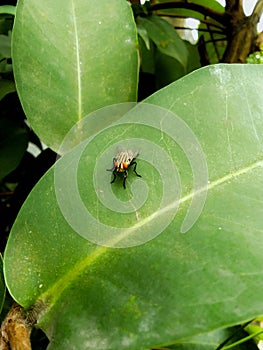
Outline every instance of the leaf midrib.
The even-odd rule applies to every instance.
[[[70,283],[72,283],[86,268],[88,266],[95,262],[96,260],[110,249],[113,249],[108,247],[100,246],[84,259],[80,261],[70,270],[59,279],[55,284],[38,298],[47,302],[51,307],[60,297],[60,296]],[[263,160],[259,160],[246,167],[230,173],[216,180],[210,182],[208,185],[201,188],[196,191],[192,192],[167,206],[155,212],[145,219],[141,220],[140,222],[133,226],[134,231],[138,229],[142,226],[148,223],[152,220],[161,215],[175,208],[182,203],[189,201],[196,195],[202,192],[211,190],[225,183],[229,183],[233,179],[248,173],[252,171],[257,168],[263,167]],[[126,234],[121,234],[121,239],[126,238]],[[130,229],[126,231],[130,233]],[[114,241],[116,244],[116,239]]]
[[[76,53],[76,59],[77,79],[77,94],[78,112],[78,119],[79,121],[82,117],[82,89],[81,74],[80,49],[78,33],[77,21],[75,8],[74,4],[74,0],[71,1],[72,6],[72,10],[73,22],[75,37],[74,36],[75,41]]]

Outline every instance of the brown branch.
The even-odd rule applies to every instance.
[[[217,23],[210,21],[202,19],[197,19],[202,23],[207,24],[213,27],[221,29],[221,32],[224,33],[225,29],[225,27]],[[166,13],[158,12],[158,15],[162,17],[180,18],[186,19],[190,17],[188,16],[178,15],[174,14],[170,14]],[[200,30],[199,27],[198,30]]]
[[[256,47],[257,29],[257,25],[259,18],[259,14],[262,13],[262,0],[258,1],[255,7],[252,15],[248,17],[244,14],[243,10],[240,6],[239,0],[236,0],[237,7],[232,8],[232,12],[228,14],[231,19],[228,26],[227,30],[228,42],[227,47],[224,53],[222,61],[226,63],[244,63],[249,53],[253,52]]]
[[[23,307],[16,303],[13,304],[10,310],[5,318],[2,323],[0,331],[0,350],[31,350],[30,338],[30,334],[33,326],[37,323],[38,319],[45,313],[47,308],[47,304],[41,300],[38,300],[30,309],[26,310]]]
[[[21,306],[15,303],[12,307],[7,315],[4,320],[1,327],[1,335],[0,342],[1,350],[31,350],[30,337],[31,328],[28,324],[25,317],[24,310]]]
[[[263,12],[263,0],[258,0],[255,6],[251,16],[255,17],[257,21],[258,22]]]
[[[226,2],[225,11],[228,12],[238,11],[242,10],[243,13],[243,0],[226,0]]]
[[[206,46],[205,40],[204,39],[204,35],[201,35],[198,42],[198,51],[199,53],[201,66],[205,66],[210,64],[210,61]]]
[[[194,11],[203,14],[204,16],[209,17],[213,19],[221,24],[225,26],[227,22],[227,19],[224,14],[213,10],[205,6],[190,2],[189,1],[185,2],[178,0],[179,1],[174,1],[161,3],[153,4],[150,7],[151,10],[154,11],[160,10],[177,8],[181,8]]]
[[[206,44],[210,43],[219,42],[224,42],[228,39],[225,37],[221,38],[215,39],[213,41],[211,40],[206,40],[205,42]]]
[[[206,32],[216,34],[224,35],[225,34],[220,31],[208,29],[206,29],[200,28],[202,29],[195,29],[197,30],[200,32]],[[179,26],[173,26],[174,29],[179,30],[189,30],[191,31],[196,30],[194,29],[189,27]]]
[[[209,30],[209,35],[210,33],[211,40],[213,44],[214,48],[218,61],[220,60],[220,56],[219,53],[215,40],[213,33],[213,32],[210,27],[211,26],[207,25],[207,29]]]

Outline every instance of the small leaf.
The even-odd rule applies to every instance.
[[[187,65],[188,53],[186,46],[183,41],[179,36],[174,29],[168,22],[161,18],[157,16],[151,16],[147,18],[139,17],[137,18],[137,22],[146,29],[151,40],[155,43],[157,47],[162,53],[176,59],[185,69]]]
[[[139,35],[142,39],[144,42],[147,49],[150,50],[150,43],[148,34],[146,30],[143,26],[138,24],[137,27],[137,31]]]
[[[144,40],[139,36],[138,38],[140,49],[141,66],[140,68],[142,72],[153,74],[155,73],[155,49],[152,42],[151,41],[149,42],[150,46],[150,50],[147,49],[146,45]]]
[[[185,75],[185,70],[179,62],[173,58],[169,56],[165,55],[160,52],[157,52],[155,58],[155,68],[156,82],[157,90],[169,84]],[[186,68],[188,73],[200,67],[200,58],[198,52],[197,47],[187,42],[185,42],[189,52],[189,56],[188,63]]]
[[[15,16],[16,10],[16,6],[8,5],[3,5],[1,6],[0,7],[0,15],[3,14],[7,14]]]
[[[0,34],[0,57],[9,58],[11,58],[11,32],[9,32],[9,36]]]
[[[169,9],[159,10],[159,14],[172,15],[174,15],[178,17],[193,18],[202,20],[204,19],[204,15],[203,14],[198,12],[199,11],[194,11],[187,8],[187,3],[185,3],[185,8],[177,8],[177,7]],[[192,0],[191,2],[211,9],[219,13],[223,14],[225,9],[224,8],[218,1],[214,0],[206,0],[205,2],[202,0]],[[159,3],[167,2],[167,0],[158,0],[158,4]]]
[[[15,84],[13,80],[10,80],[0,79],[0,100],[6,95],[11,92],[15,92],[16,90]]]
[[[215,11],[222,13],[224,13],[224,6],[223,6],[216,0],[206,0],[205,5],[203,1],[204,0],[193,0],[194,3],[204,6],[204,5],[209,8]]]
[[[1,163],[0,172],[0,179],[4,178],[8,174],[17,167],[23,156],[27,148],[28,142],[28,134],[26,128],[19,125],[15,122],[6,118],[0,118],[0,165]]]

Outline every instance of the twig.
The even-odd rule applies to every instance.
[[[257,19],[258,22],[263,12],[263,0],[258,0],[255,6],[251,16],[256,17]]]
[[[196,30],[202,32],[209,32],[210,34],[211,30],[200,28],[195,28],[185,27],[176,26],[172,27],[175,29],[188,30]],[[211,31],[215,34],[217,34],[226,35],[220,31],[219,31],[213,30],[215,31]]]
[[[222,30],[222,33],[225,29],[225,27],[221,25],[214,22],[209,21],[204,19],[194,18],[195,19],[200,22],[205,24],[209,24],[209,25]],[[158,10],[158,15],[162,17],[180,18],[185,19],[189,18],[189,16],[178,15],[174,14],[163,13],[159,11]],[[191,18],[193,18],[192,16]]]

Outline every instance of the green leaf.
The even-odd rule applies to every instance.
[[[138,24],[137,27],[137,31],[139,35],[143,41],[148,51],[149,49],[150,51],[150,42],[148,34],[146,30],[143,26]]]
[[[83,126],[83,142],[62,157],[37,184],[25,202],[12,229],[5,252],[4,272],[7,285],[12,296],[25,307],[33,306],[40,315],[39,324],[51,340],[49,349],[143,349],[168,347],[199,334],[241,323],[262,313],[263,305],[261,294],[263,255],[262,225],[263,170],[263,104],[262,67],[255,65],[217,65],[200,69],[159,91],[135,108],[126,110],[122,115],[116,106],[92,113]],[[137,162],[137,171],[143,177],[139,180],[130,168],[126,189],[122,189],[122,174],[110,185],[112,174],[105,170],[112,168],[112,158],[117,146],[141,149]],[[97,130],[95,121],[106,116],[105,127]],[[95,132],[91,134],[93,122]]]
[[[169,345],[169,349],[184,350],[213,350],[217,349],[218,345],[224,344],[227,339],[226,347],[232,344],[237,341],[241,341],[249,335],[243,330],[241,326],[238,327],[232,327],[224,329],[217,330],[212,332],[203,334],[187,339],[183,340],[181,343],[170,346]],[[258,348],[254,341],[251,339],[233,347],[236,350],[258,350]],[[224,350],[224,347],[221,348]]]
[[[204,19],[204,15],[196,11],[191,10],[187,8],[187,2],[186,4],[184,0],[180,1],[185,5],[185,8],[174,8],[161,10],[160,9],[159,14],[171,15],[180,17],[182,16],[188,18],[193,18],[201,20]],[[224,8],[218,1],[214,0],[208,0],[204,2],[203,0],[192,0],[191,2],[211,9],[219,13],[224,13]],[[173,0],[168,1],[166,0],[158,0],[158,3],[167,2],[173,2]]]
[[[185,74],[185,70],[179,62],[171,57],[165,55],[161,53],[157,53],[156,56],[155,62],[156,80],[156,85],[157,89],[159,89],[163,87],[184,76]]]
[[[11,32],[9,32],[8,35],[9,36],[0,34],[0,58],[11,58]]]
[[[156,85],[158,89],[163,87],[184,76],[185,74],[185,70],[178,61],[172,58],[161,53],[157,52],[155,59]],[[186,71],[189,73],[194,70],[200,67],[200,59],[198,51],[197,46],[192,45],[188,42],[185,42],[186,47],[187,46],[189,54],[189,57]]]
[[[138,60],[136,28],[130,6],[127,1],[119,0],[110,1],[106,0],[99,1],[91,0],[63,0],[55,1],[23,0],[18,3],[13,33],[12,47],[13,51],[13,65],[17,88],[24,110],[32,127],[39,137],[50,147],[57,150],[65,135],[74,124],[90,112],[104,106],[119,102],[135,101],[137,88]]]
[[[251,324],[246,327],[246,331],[258,341],[263,340],[263,330],[261,326],[259,325],[253,324]]]
[[[0,15],[3,14],[7,14],[15,16],[16,10],[16,6],[8,5],[3,5],[1,6],[0,7]]]
[[[160,52],[171,57],[175,59],[186,69],[188,56],[188,51],[183,40],[179,36],[171,25],[165,20],[157,16],[151,16],[147,18],[137,17],[137,22],[143,27],[147,30],[149,38],[155,43]]]
[[[224,13],[224,6],[223,6],[216,0],[206,0],[204,4],[204,1],[202,0],[193,0],[192,2],[196,3],[197,4],[205,6],[215,11],[222,13]]]
[[[28,134],[26,128],[20,125],[16,122],[3,117],[4,118],[0,118],[0,165],[1,163],[0,172],[0,179],[4,178],[7,175],[17,167],[23,156],[27,148],[28,144]]]
[[[16,90],[16,89],[14,81],[10,80],[0,79],[0,100],[6,95],[11,92],[15,92]]]
[[[155,73],[155,62],[154,58],[156,49],[151,41],[149,42],[150,46],[150,51],[146,46],[145,41],[139,36],[138,40],[139,42],[140,50],[141,66],[140,68],[142,72],[153,74]]]

